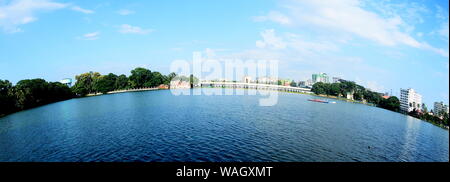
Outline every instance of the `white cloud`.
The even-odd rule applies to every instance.
[[[447,51],[433,47],[424,42],[420,42],[408,34],[414,30],[414,26],[406,23],[403,18],[395,13],[390,11],[383,14],[378,14],[374,12],[368,11],[363,8],[364,4],[359,0],[329,0],[325,1],[309,0],[290,0],[282,6],[288,9],[288,17],[285,19],[289,19],[291,24],[310,29],[313,29],[319,32],[327,32],[345,35],[350,35],[370,40],[384,46],[392,46],[405,45],[410,47],[419,48],[427,50],[431,50],[444,56],[446,55],[441,53]],[[416,5],[404,12],[404,17],[420,23],[422,20],[421,16],[418,16],[419,12],[428,11],[421,6]],[[260,42],[260,46],[265,45]],[[445,28],[443,32],[445,33]]]
[[[256,42],[256,46],[259,48],[265,48],[280,49],[284,49],[286,46],[285,42],[282,39],[282,38],[276,36],[275,34],[275,30],[271,29],[261,32],[262,39],[264,40],[259,40]]]
[[[384,92],[386,91],[385,87],[381,85],[375,81],[367,81],[365,85],[371,90],[377,92]]]
[[[142,29],[141,27],[133,26],[126,24],[124,24],[120,26],[119,31],[120,33],[127,34],[147,34],[153,32],[153,30],[151,29]]]
[[[283,25],[287,25],[291,24],[291,20],[286,16],[280,13],[281,12],[274,11],[270,11],[268,15],[264,16],[258,16],[253,18],[254,21],[259,22],[272,21]]]
[[[126,9],[122,9],[116,12],[120,15],[126,16],[127,15],[133,14],[136,12]]]
[[[72,8],[72,10],[86,14],[91,14],[95,12],[92,10],[84,9],[78,6],[72,6],[71,10]]]
[[[256,47],[262,49],[271,49],[275,50],[288,49],[299,52],[303,54],[308,54],[310,55],[318,52],[331,51],[337,51],[339,48],[333,43],[325,41],[318,40],[312,41],[305,40],[305,37],[297,34],[290,33],[286,33],[281,36],[276,35],[276,31],[272,29],[268,29],[261,32],[261,36],[263,40],[256,41]]]
[[[14,33],[23,31],[19,26],[33,22],[37,20],[36,14],[40,12],[50,11],[65,8],[69,5],[67,4],[54,2],[51,0],[14,0],[6,4],[0,4],[0,26],[5,32],[10,33]]]
[[[0,28],[2,28],[4,32],[11,33],[15,33],[24,31],[19,27],[21,26],[38,20],[37,15],[42,12],[47,12],[66,8],[70,8],[71,10],[87,14],[91,14],[95,12],[91,10],[84,9],[78,6],[74,6],[68,3],[59,3],[52,0],[13,0],[11,1],[6,1],[10,3],[0,3]]]
[[[95,40],[99,39],[100,32],[91,32],[93,33],[88,33],[83,35],[82,38],[84,40]]]

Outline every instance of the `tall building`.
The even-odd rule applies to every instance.
[[[313,82],[311,79],[307,79],[309,80],[306,80],[306,85],[304,86],[308,87],[312,87],[314,83]]]
[[[329,76],[325,73],[320,73],[318,74],[312,74],[312,79],[313,83],[323,82],[324,83],[329,83]]]
[[[400,110],[404,112],[410,112],[414,110],[414,109],[418,111],[422,110],[422,96],[416,92],[415,91],[415,90],[410,88],[408,89],[400,89]]]
[[[446,105],[442,102],[436,102],[434,103],[434,107],[433,111],[435,114],[446,113],[448,114],[449,112],[448,108],[450,107]]]

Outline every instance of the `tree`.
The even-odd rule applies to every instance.
[[[294,81],[293,80],[290,84],[291,87],[297,87],[297,83]]]
[[[164,82],[164,84],[169,85],[170,85],[170,83],[173,79],[177,77],[177,74],[172,72],[171,74],[170,72],[169,76],[168,74]]]
[[[157,72],[152,72],[152,76],[150,81],[148,85],[145,87],[156,87],[162,84],[164,84],[164,79],[165,79],[163,75],[161,73]]]
[[[55,102],[72,98],[73,94],[70,88],[66,85],[56,82],[49,83],[42,79],[33,79],[31,80],[22,80],[17,83],[15,87],[14,92],[16,103],[16,107],[22,110],[39,106]]]
[[[329,84],[329,88],[327,94],[328,95],[339,96],[341,90],[340,83],[334,83],[330,85]]]
[[[119,90],[128,89],[129,87],[129,80],[127,76],[123,74],[117,77],[117,78],[114,86],[115,90]]]
[[[2,81],[4,80],[0,80],[0,116],[8,114],[14,112],[16,109],[15,105],[15,101],[13,95],[11,94],[13,90],[12,83],[11,84],[8,80]]]
[[[277,83],[277,85],[282,85],[282,81],[280,80],[278,80]]]
[[[312,88],[311,91],[318,95],[326,94],[327,87],[325,83],[319,82],[317,83],[315,83]]]
[[[97,91],[94,89],[94,85],[96,81],[101,77],[100,73],[91,71],[91,72],[81,74],[76,76],[76,82],[74,86],[72,87],[72,91],[76,94],[80,96],[84,96],[88,94]]]
[[[394,96],[392,96],[387,99],[382,99],[380,102],[379,107],[393,111],[398,112],[400,108],[400,102],[398,98]]]
[[[151,86],[151,84],[152,76],[153,76],[151,71],[147,69],[139,67],[131,71],[131,74],[129,78],[131,88],[138,88]]]
[[[115,87],[116,81],[118,77],[118,76],[112,73],[107,74],[109,75],[99,77],[99,79],[95,82],[94,89],[95,90],[104,94],[105,94],[108,92],[112,91],[116,89]]]

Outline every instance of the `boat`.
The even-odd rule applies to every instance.
[[[328,103],[330,102],[318,99],[308,99],[308,101],[322,103]]]

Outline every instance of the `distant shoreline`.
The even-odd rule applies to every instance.
[[[448,132],[450,127],[446,126],[438,125],[438,124],[424,120],[408,115],[382,108],[370,103],[366,103],[359,101],[352,100],[340,97],[331,96],[323,95],[319,95],[312,93],[296,92],[280,90],[270,90],[272,91],[290,93],[300,94],[314,96],[325,98],[333,99],[347,102],[366,105],[369,106],[376,107],[385,110],[401,114],[407,116],[413,117],[414,118],[434,125],[447,130]],[[93,94],[89,94],[84,97],[91,97],[105,95],[124,93],[137,92],[155,91],[160,90],[170,90],[172,89],[154,88],[143,88],[141,89],[132,89],[122,90],[112,91],[105,94],[101,93]],[[200,88],[204,88],[231,89],[258,90],[257,88],[242,88],[222,87],[196,87],[192,89]],[[0,115],[0,118],[2,118],[9,115],[15,113],[9,113],[11,114],[4,115]],[[84,98],[82,97],[75,97],[78,98]],[[191,89],[189,88],[184,88],[187,89]],[[178,89],[174,89],[172,90],[176,90]]]

